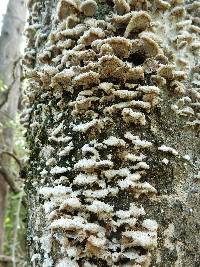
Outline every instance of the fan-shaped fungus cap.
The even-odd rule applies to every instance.
[[[85,16],[94,16],[96,12],[97,8],[97,3],[93,0],[88,0],[84,1],[81,5],[81,12],[83,12]]]

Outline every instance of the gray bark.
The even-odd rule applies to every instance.
[[[30,16],[27,30],[28,42],[24,60],[25,71],[29,82],[26,92],[26,109],[24,113],[24,123],[27,127],[27,139],[30,149],[30,159],[27,171],[28,181],[26,186],[29,203],[29,217],[28,238],[30,266],[44,267],[109,266],[200,266],[199,242],[200,216],[198,205],[200,201],[199,188],[199,127],[200,123],[199,102],[200,98],[199,81],[199,3],[191,1],[133,1],[76,1],[62,0],[60,1],[29,1]]]
[[[13,130],[11,126],[8,126],[15,118],[18,107],[18,103],[20,95],[20,79],[21,75],[20,58],[21,57],[20,46],[22,39],[22,32],[24,27],[26,15],[26,9],[24,1],[20,1],[10,0],[7,9],[6,14],[3,21],[3,25],[0,38],[0,78],[7,87],[4,91],[0,93],[0,122],[1,126],[0,139],[0,167],[5,170],[9,171],[10,167],[10,157],[6,154],[1,152],[5,151],[13,153]],[[8,185],[4,176],[2,172],[0,175],[0,241],[0,255],[3,251],[4,227],[4,223],[6,208],[6,201],[8,189]]]

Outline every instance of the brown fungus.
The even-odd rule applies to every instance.
[[[128,3],[127,4],[126,0],[113,0],[115,9],[117,12],[117,13],[121,15],[129,12],[130,11],[130,7]]]
[[[67,17],[67,21],[66,24],[67,28],[71,29],[75,27],[79,22],[79,18],[75,15],[73,15],[75,14],[71,15]]]
[[[62,20],[68,18],[66,17],[70,15],[77,14],[79,11],[78,2],[71,0],[60,0],[59,4],[58,5],[57,13],[59,20]]]
[[[131,8],[131,10],[139,11],[140,10],[147,10],[148,5],[148,1],[146,0],[130,0],[128,1]]]
[[[111,37],[106,40],[106,44],[107,43],[111,46],[113,50],[115,55],[121,58],[128,58],[128,57],[130,54],[132,46],[131,41],[127,39],[122,37]]]
[[[82,3],[80,7],[82,13],[83,12],[85,16],[94,16],[97,10],[97,6],[98,7],[96,2],[93,0],[87,0],[83,2]]]
[[[151,38],[147,35],[148,36],[143,35],[141,38],[143,42],[144,50],[147,57],[154,57],[161,52],[161,50],[158,44]]]
[[[86,87],[88,87],[92,85],[98,84],[100,82],[99,79],[99,74],[93,71],[88,71],[90,72],[80,74],[74,78],[73,83],[74,81],[74,84],[79,86],[82,85]]]
[[[127,38],[132,32],[137,33],[141,32],[145,30],[150,26],[151,18],[145,11],[140,11],[136,12],[136,11],[132,13],[132,16],[129,22],[125,31],[124,36],[125,37]]]
[[[174,72],[175,66],[173,65],[164,65],[160,67],[158,71],[158,75],[159,75],[164,78],[167,79],[171,80],[171,78],[172,80],[174,76]]]
[[[170,3],[167,2],[162,0],[155,0],[156,6],[156,8],[164,11],[168,9],[170,9],[171,6]]]
[[[75,74],[72,70],[68,69],[66,69],[61,72],[57,73],[53,78],[52,76],[51,83],[51,87],[56,88],[54,89],[59,88],[66,88],[68,87],[70,83],[72,78]]]
[[[146,124],[145,115],[143,113],[136,111],[134,111],[130,108],[124,108],[122,111],[123,120],[127,123],[132,123],[140,125],[144,125]]]

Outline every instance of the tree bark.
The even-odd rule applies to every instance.
[[[128,1],[124,0],[102,1],[85,0],[80,2],[67,0],[53,1],[34,1],[29,1],[30,18],[27,30],[28,42],[24,60],[25,71],[29,80],[26,92],[26,108],[23,121],[27,128],[26,136],[30,149],[30,157],[27,174],[28,180],[26,188],[29,202],[29,218],[28,237],[30,266],[44,267],[109,266],[200,266],[199,241],[199,176],[199,147],[200,103],[198,52],[199,48],[199,3],[194,1],[161,1]]]
[[[24,1],[20,1],[10,0],[8,4],[7,11],[3,21],[3,25],[0,38],[0,78],[6,86],[6,90],[0,93],[0,125],[1,130],[0,135],[0,165],[6,170],[10,170],[10,157],[8,154],[2,153],[4,151],[13,153],[13,136],[14,132],[12,127],[8,126],[15,118],[18,107],[18,102],[20,94],[20,79],[21,75],[20,58],[21,57],[20,46],[22,39],[22,32],[24,27],[26,14],[26,9]],[[4,223],[6,207],[6,201],[8,189],[8,185],[3,174],[1,174],[0,177],[0,224],[0,254],[3,254]]]

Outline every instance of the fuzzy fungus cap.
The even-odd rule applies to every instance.
[[[71,81],[72,77],[74,77],[75,74],[74,74],[73,70],[69,69],[66,69],[61,72],[57,73],[54,77],[53,76],[51,80],[51,84],[50,86],[54,88],[60,87],[67,88],[67,87]]]
[[[97,8],[98,7],[96,2],[93,0],[87,0],[83,2],[80,7],[81,11],[82,12],[83,12],[85,16],[94,16],[96,14]]]
[[[66,17],[73,14],[77,14],[79,11],[78,3],[77,1],[69,0],[60,0],[59,4],[58,5],[57,13],[59,20],[64,20],[62,19],[68,18]]]
[[[106,43],[107,43],[111,46],[113,50],[115,55],[121,58],[128,58],[128,57],[130,54],[132,48],[132,44],[131,41],[123,37],[118,37],[120,36],[116,37],[107,38]]]
[[[98,73],[93,71],[88,71],[90,72],[80,74],[75,77],[74,79],[74,83],[77,85],[82,85],[87,87],[91,85],[98,84],[99,82],[99,75]]]
[[[157,9],[164,10],[164,11],[170,8],[171,7],[170,3],[167,2],[162,0],[156,0],[155,3],[156,1],[156,5]]]
[[[155,232],[150,232],[152,231],[147,232],[137,231],[127,231],[123,233],[122,242],[124,246],[125,247],[129,247],[130,245],[134,247],[139,246],[143,247],[144,249],[148,249],[155,248],[157,245],[157,236]]]
[[[134,111],[130,108],[124,108],[122,111],[123,120],[127,123],[131,123],[131,122],[135,124],[145,125],[146,123],[145,116],[144,114],[140,112]]]
[[[141,11],[137,12],[136,11],[132,13],[132,16],[129,22],[125,31],[124,36],[125,37],[127,38],[130,34],[132,32],[141,32],[143,31],[150,26],[151,18],[145,11]]]
[[[79,18],[77,18],[77,16],[73,14],[69,16],[68,16],[66,24],[67,28],[71,29],[75,27],[79,22]]]
[[[115,10],[116,10],[118,14],[124,14],[130,11],[130,7],[128,3],[127,4],[126,0],[113,0],[115,6]]]
[[[143,35],[141,38],[141,39],[143,42],[144,50],[147,57],[154,57],[161,52],[161,51],[158,44],[151,38],[147,35]]]
[[[147,10],[148,5],[148,1],[146,0],[128,0],[129,4],[131,8],[131,10]]]
[[[161,66],[158,70],[158,75],[160,75],[160,76],[165,78],[166,79],[173,79],[174,75],[174,67],[175,69],[174,65],[165,65]]]

